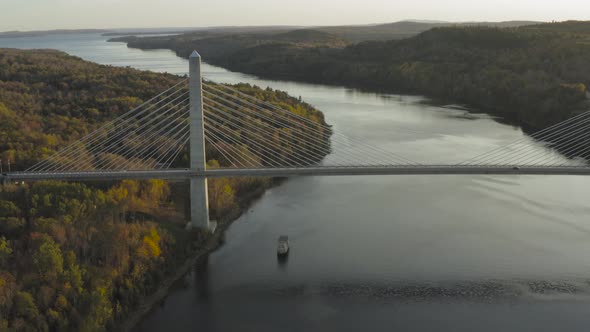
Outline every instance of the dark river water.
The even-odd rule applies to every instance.
[[[590,329],[590,204],[588,200],[590,181],[582,177],[534,176],[377,176],[373,177],[311,177],[295,178],[269,191],[229,228],[224,245],[177,284],[166,300],[141,323],[137,331],[394,331],[584,331]],[[465,117],[465,111],[452,107],[433,106],[423,97],[367,93],[344,88],[289,82],[268,81],[206,65],[204,77],[219,82],[249,82],[263,87],[270,86],[301,97],[325,113],[327,122],[338,132],[421,162],[441,162],[460,161],[524,137],[523,131],[483,115]],[[168,51],[144,51],[129,49],[122,43],[105,43],[105,37],[89,34],[38,38],[0,39],[0,47],[37,48],[56,48],[98,63],[183,74],[187,71],[187,62]],[[291,253],[287,262],[279,263],[276,258],[276,241],[280,234],[290,235]],[[334,145],[334,159],[341,153],[342,147]]]

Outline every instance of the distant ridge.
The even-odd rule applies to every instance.
[[[0,32],[0,38],[8,38],[29,37],[33,37],[53,35],[60,34],[69,34],[92,33],[105,33],[111,30],[99,29],[56,29],[58,30],[34,31],[12,31]]]
[[[245,26],[187,27],[147,28],[86,29],[66,29],[23,31],[12,31],[0,32],[0,38],[36,37],[61,34],[101,33],[107,36],[117,36],[171,34],[207,32],[215,34],[248,33],[273,33],[287,32],[291,30],[313,30],[330,34],[351,42],[358,42],[366,40],[385,40],[406,38],[437,27],[454,26],[470,26],[475,25],[499,27],[517,27],[525,25],[534,25],[547,23],[543,22],[522,20],[495,22],[451,22],[439,20],[408,19],[389,23],[378,23],[358,25],[324,26]]]
[[[500,27],[505,28],[539,24],[544,22],[526,21],[483,22],[451,22],[427,20],[404,20],[396,22],[366,25],[332,26],[314,28],[312,29],[329,33],[354,43],[369,40],[386,40],[407,38],[438,27],[459,26],[481,26]]]
[[[490,22],[468,22],[456,23],[454,24],[463,25],[468,25],[466,26],[475,25],[483,26],[500,27],[518,27],[522,26],[542,24],[546,23],[548,22],[536,21],[522,21],[514,20],[516,21],[512,21]]]
[[[434,24],[438,24],[440,23],[445,24],[452,23],[448,21],[438,20],[429,20],[411,19],[406,19],[398,22],[411,22],[415,23]]]

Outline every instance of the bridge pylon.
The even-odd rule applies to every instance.
[[[191,171],[204,171],[206,167],[204,124],[202,82],[201,65],[201,56],[195,51],[189,56],[189,79],[190,113],[189,117],[190,125],[190,138],[189,142],[190,156],[190,165],[189,167]],[[201,176],[190,178],[190,204],[191,220],[190,224],[191,228],[202,229],[213,231],[215,230],[216,223],[209,220],[209,214],[207,184],[207,178]]]

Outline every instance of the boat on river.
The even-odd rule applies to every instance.
[[[279,256],[279,257],[288,255],[289,251],[289,243],[288,236],[283,235],[279,237],[278,241],[277,256]]]

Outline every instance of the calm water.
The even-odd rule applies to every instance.
[[[225,245],[179,282],[166,301],[144,320],[138,330],[211,331],[286,331],[431,330],[443,331],[554,330],[585,331],[590,323],[590,205],[586,197],[590,182],[582,177],[497,176],[383,176],[379,177],[309,177],[293,179],[271,190],[228,230]],[[344,88],[287,82],[268,81],[206,65],[204,76],[218,82],[248,82],[284,90],[309,102],[324,112],[327,120],[338,131],[416,160],[433,162],[460,161],[523,137],[521,129],[498,123],[486,116],[465,119],[461,110],[431,106],[419,97],[365,93]],[[0,47],[39,48],[56,48],[98,63],[183,74],[187,71],[187,62],[168,51],[143,51],[128,49],[124,44],[104,42],[106,38],[96,35],[75,35],[40,38],[0,39]],[[280,234],[289,234],[292,252],[287,263],[279,264],[276,259],[276,240]],[[335,145],[335,155],[342,153],[342,147]]]

